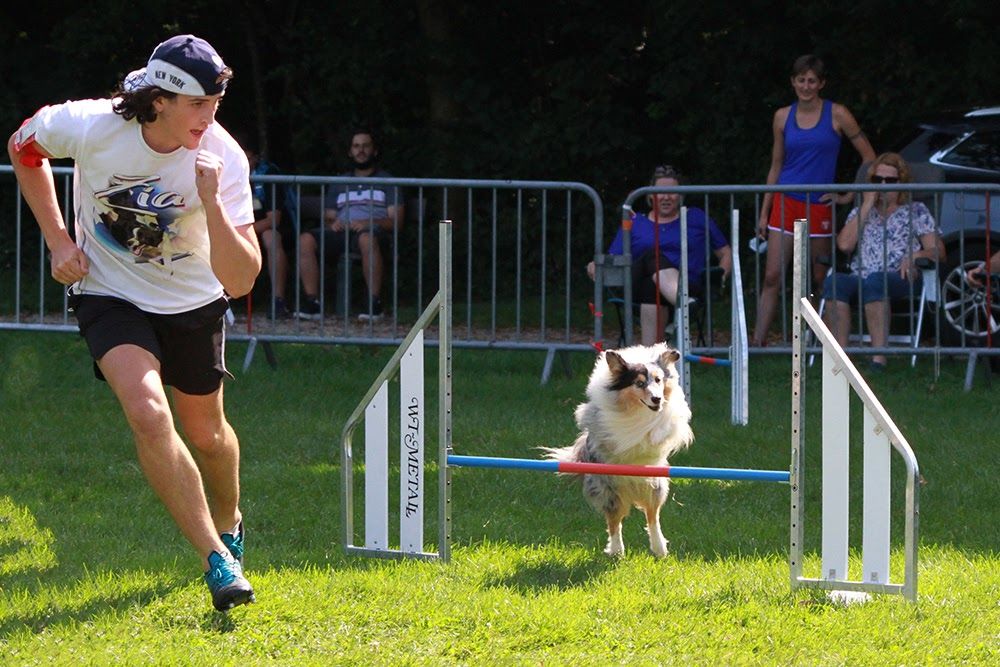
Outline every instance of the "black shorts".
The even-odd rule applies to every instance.
[[[654,304],[658,301],[656,294],[657,290],[652,278],[656,273],[657,269],[656,263],[657,259],[654,251],[648,251],[633,261],[632,268],[632,279],[634,300],[639,303]],[[659,270],[677,268],[665,257],[661,255],[659,259]]]
[[[220,387],[223,377],[231,377],[225,366],[224,341],[224,316],[229,302],[223,298],[191,311],[170,315],[155,314],[143,311],[130,302],[114,297],[91,295],[73,295],[71,299],[71,306],[75,311],[81,335],[87,342],[94,364],[95,378],[105,380],[96,362],[112,349],[123,344],[133,344],[153,354],[160,361],[162,382],[188,394],[205,395],[213,393]]]
[[[344,253],[345,245],[345,230],[334,231],[328,227],[312,229],[308,231],[316,240],[318,248],[322,243],[327,259],[337,259]],[[367,230],[359,232],[347,229],[346,240],[346,246],[349,253],[359,253],[358,236],[369,233]],[[386,241],[391,242],[392,233],[379,226],[374,226],[373,231],[380,248],[385,247]]]

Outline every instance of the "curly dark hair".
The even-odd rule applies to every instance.
[[[140,123],[150,123],[156,120],[157,114],[153,106],[153,102],[160,97],[171,99],[175,98],[177,93],[164,90],[155,86],[128,91],[124,91],[121,87],[113,94],[115,101],[113,105],[113,111],[122,116],[124,120],[136,119]]]

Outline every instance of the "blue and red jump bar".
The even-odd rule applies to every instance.
[[[459,467],[514,469],[580,474],[594,474],[627,476],[725,480],[736,481],[789,482],[790,476],[789,471],[673,466],[650,466],[573,462],[563,462],[542,460],[454,455],[447,455],[447,465]]]
[[[686,361],[693,363],[698,363],[708,365],[715,365],[727,367],[731,367],[731,360],[726,359],[690,354],[685,354],[684,357]]]

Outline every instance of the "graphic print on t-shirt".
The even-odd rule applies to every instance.
[[[185,201],[180,193],[162,190],[159,186],[160,176],[129,176],[116,174],[111,178],[108,189],[95,192],[96,199],[108,209],[100,214],[100,221],[95,224],[96,234],[100,241],[118,255],[131,258],[135,263],[150,263],[168,268],[173,261],[190,256],[191,252],[174,250],[173,243],[179,232],[174,223],[185,213]]]

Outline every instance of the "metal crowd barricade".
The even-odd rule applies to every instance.
[[[605,286],[616,274],[625,296],[624,337],[632,340],[630,256],[607,256],[602,201],[594,189],[584,183],[459,179],[357,179],[345,177],[268,175],[255,178],[271,190],[273,202],[280,189],[287,189],[295,202],[318,201],[313,219],[297,204],[289,212],[291,273],[288,277],[288,303],[293,310],[301,305],[301,283],[296,260],[300,249],[299,232],[318,226],[328,192],[376,183],[400,189],[407,212],[386,253],[383,299],[389,310],[383,322],[359,322],[356,315],[367,306],[357,256],[321,271],[326,316],[316,322],[281,318],[269,308],[270,280],[264,274],[257,283],[254,301],[236,300],[231,339],[249,341],[246,366],[252,361],[254,348],[284,342],[332,344],[397,345],[436,287],[434,244],[427,241],[428,221],[449,218],[455,220],[456,266],[456,347],[538,350],[547,352],[541,379],[546,380],[565,352],[591,350],[605,345]],[[869,190],[905,190],[931,197],[928,205],[937,220],[959,217],[964,228],[944,230],[951,270],[941,277],[939,308],[927,322],[918,348],[848,346],[847,353],[932,356],[957,355],[973,359],[1000,354],[990,343],[1000,330],[1000,300],[987,291],[970,296],[963,286],[964,269],[985,259],[985,238],[999,232],[989,228],[991,198],[1000,192],[998,184],[919,183],[904,185],[836,185],[794,186],[797,191],[838,191],[859,194]],[[50,277],[45,245],[36,224],[18,192],[10,165],[0,165],[0,329],[76,332],[75,320],[67,314],[65,289]],[[762,194],[784,190],[778,186],[700,185],[671,188],[640,187],[626,197],[629,206],[647,195],[675,192],[686,195],[685,205],[702,207],[710,217],[723,221],[734,208],[741,211],[744,220],[758,220]],[[720,305],[707,271],[704,284],[706,344],[692,346],[691,353],[710,355],[725,354],[727,341],[718,334],[727,330],[728,306]],[[777,345],[750,349],[751,354],[790,354],[790,281],[783,279],[775,328],[781,332]],[[751,255],[743,261],[748,322],[752,322],[764,270],[763,255]],[[57,191],[65,216],[72,216],[72,168],[54,167]],[[587,282],[582,269],[591,257],[585,248],[592,225],[596,268],[591,315],[587,310]],[[743,252],[755,224],[743,224],[745,238],[731,241],[734,252]],[[834,208],[834,224],[839,227],[846,212],[844,206]],[[342,300],[339,309],[325,302]]]
[[[910,326],[920,341],[918,346],[888,346],[880,348],[854,344],[845,348],[849,354],[870,355],[877,354],[931,357],[937,362],[943,356],[955,355],[971,358],[1000,355],[1000,349],[990,346],[991,338],[1000,334],[1000,299],[986,290],[974,295],[963,285],[965,269],[985,259],[985,238],[1000,238],[1000,226],[991,226],[990,200],[1000,193],[1000,186],[993,184],[920,183],[880,185],[865,184],[794,186],[794,191],[815,192],[852,192],[857,203],[865,191],[903,191],[928,198],[927,205],[936,221],[958,217],[965,221],[960,229],[950,227],[941,231],[948,255],[941,262],[942,272],[938,301],[931,316],[925,318],[923,332],[915,330],[917,315],[915,307],[909,312]],[[642,187],[628,194],[621,209],[627,211],[650,195],[676,193],[685,196],[684,205],[701,207],[711,218],[723,222],[732,210],[741,210],[743,218],[754,222],[743,225],[743,238],[730,240],[734,253],[744,253],[748,321],[752,324],[765,272],[764,257],[746,249],[759,220],[762,194],[787,191],[790,187],[735,185],[689,185],[673,187]],[[595,338],[600,339],[607,315],[604,311],[605,288],[609,283],[620,285],[624,296],[623,334],[627,344],[633,341],[632,283],[630,254],[620,256],[604,254],[611,234],[595,228]],[[751,354],[787,355],[791,353],[791,320],[790,275],[791,257],[789,253],[779,289],[777,315],[771,329],[780,333],[780,341],[765,347],[750,347]],[[706,272],[702,289],[706,304],[707,345],[693,346],[692,353],[711,355],[723,354],[728,350],[716,334],[729,328],[715,326],[714,320],[725,317],[729,307],[720,305],[711,283],[711,274]],[[833,206],[834,235],[840,230],[852,205]],[[863,332],[861,318],[857,318],[851,331]],[[807,292],[819,295],[822,285],[812,285]],[[1000,251],[1000,244],[994,239],[991,252]],[[974,199],[971,209],[964,209]]]
[[[540,350],[547,352],[541,380],[547,381],[558,352],[592,350],[591,322],[584,302],[574,302],[574,282],[588,259],[573,253],[573,241],[581,224],[589,231],[591,224],[600,225],[603,212],[600,197],[589,185],[573,182],[453,179],[373,178],[269,175],[258,179],[272,187],[292,187],[296,201],[312,196],[328,203],[328,194],[339,189],[381,185],[405,192],[401,202],[406,209],[405,219],[395,226],[391,251],[383,250],[384,277],[383,302],[388,310],[383,320],[359,322],[355,316],[365,310],[364,302],[356,311],[351,308],[351,294],[338,293],[347,305],[344,313],[326,312],[316,323],[294,318],[284,321],[272,316],[247,318],[253,331],[245,336],[252,341],[396,345],[427,302],[426,295],[436,288],[436,254],[427,237],[428,221],[454,219],[456,251],[456,347]],[[297,307],[304,301],[297,269],[288,282],[296,288],[288,301]],[[304,232],[319,222],[305,220],[300,206],[293,214],[294,229]],[[342,279],[335,289],[343,291],[350,267],[340,263],[333,280]],[[328,294],[329,271],[321,264],[321,293]],[[363,275],[353,281],[361,290]]]
[[[578,239],[587,244],[593,226],[602,227],[603,206],[597,191],[583,183],[546,181],[392,178],[269,175],[253,177],[269,189],[275,208],[288,199],[281,231],[294,237],[287,241],[290,264],[286,302],[293,311],[302,307],[303,296],[297,258],[301,250],[299,234],[319,226],[331,192],[380,185],[400,198],[408,212],[392,232],[390,247],[383,248],[385,317],[380,321],[359,321],[357,316],[369,306],[357,255],[328,267],[325,252],[319,252],[322,317],[314,321],[281,317],[270,307],[271,273],[266,263],[251,299],[234,299],[229,340],[250,342],[244,366],[251,364],[255,349],[263,346],[274,362],[273,343],[397,345],[437,288],[437,252],[429,221],[453,218],[455,229],[456,304],[454,342],[456,347],[544,351],[543,383],[559,360],[568,374],[567,351],[593,351],[594,334],[586,297],[577,298],[576,291],[586,280],[583,268],[590,257],[580,253]],[[14,221],[8,270],[0,276],[0,311],[0,328],[76,331],[75,321],[67,314],[64,288],[50,277],[45,244],[27,206],[19,196],[10,166],[0,166],[0,201]],[[61,204],[67,217],[72,215],[72,168],[54,167]],[[331,304],[341,300],[343,312]]]

